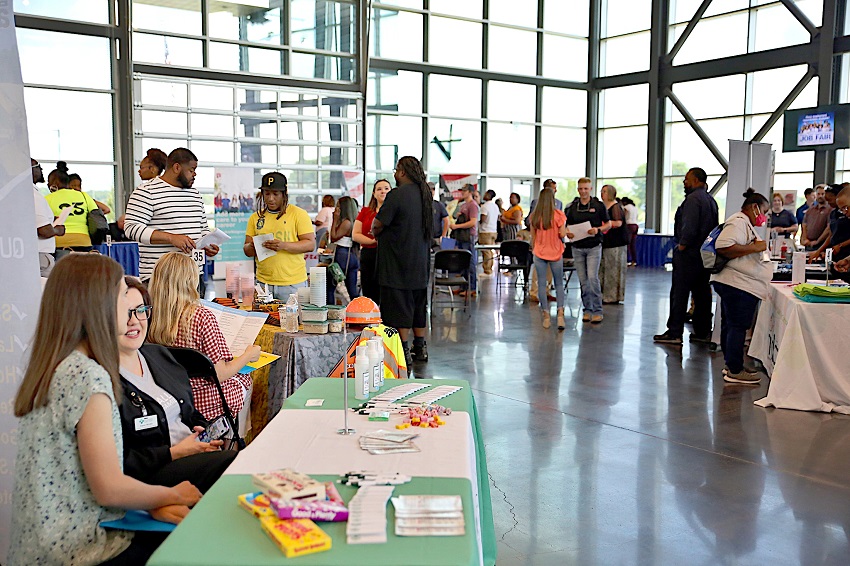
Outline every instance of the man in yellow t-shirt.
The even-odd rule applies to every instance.
[[[287,180],[283,174],[275,172],[264,175],[262,179],[261,194],[258,200],[258,212],[252,214],[248,221],[243,249],[246,256],[255,258],[257,264],[256,277],[258,282],[269,285],[269,289],[275,298],[284,301],[300,287],[304,286],[307,279],[306,264],[303,254],[315,250],[315,237],[314,228],[307,211],[288,203]],[[259,256],[255,247],[254,237],[267,235],[262,244]]]

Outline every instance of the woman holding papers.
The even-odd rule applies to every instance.
[[[582,320],[586,322],[599,323],[603,321],[601,284],[599,278],[599,271],[602,255],[602,243],[603,233],[610,229],[611,224],[604,203],[591,195],[592,186],[589,178],[579,178],[577,188],[579,195],[569,206],[566,212],[567,222],[567,236],[571,241],[575,268],[579,278],[584,312]]]
[[[760,376],[744,370],[744,349],[746,333],[753,321],[759,301],[766,298],[773,273],[771,261],[762,262],[762,254],[767,248],[766,242],[757,235],[753,226],[763,226],[767,221],[766,214],[770,206],[767,198],[751,189],[747,189],[741,210],[727,219],[715,243],[716,252],[729,261],[721,271],[711,276],[711,283],[721,300],[721,345],[726,363],[724,378],[726,382],[756,385],[760,382]]]
[[[196,285],[197,279],[195,263],[190,256],[174,251],[162,256],[155,264],[150,282],[150,293],[153,303],[157,308],[157,316],[150,320],[148,337],[150,342],[163,345],[191,348],[203,352],[213,363],[228,405],[235,417],[244,405],[245,399],[252,386],[251,376],[238,373],[247,363],[257,361],[261,355],[259,346],[251,345],[239,357],[234,357],[229,349],[214,315],[200,304]],[[209,421],[221,415],[223,411],[216,387],[202,379],[193,377],[191,383],[195,407]]]
[[[102,528],[100,522],[121,520],[125,509],[151,510],[153,517],[177,523],[202,496],[190,482],[177,483],[174,487],[147,485],[125,474],[122,468],[122,436],[117,400],[120,396],[118,338],[127,332],[127,312],[131,307],[121,267],[113,259],[97,254],[72,254],[57,263],[44,288],[35,336],[29,349],[31,357],[14,402],[14,414],[21,419],[18,427],[8,565],[57,564],[67,565],[110,564],[144,564],[164,537]]]
[[[557,309],[557,325],[559,330],[563,330],[565,326],[564,312],[563,257],[564,248],[563,239],[566,234],[566,219],[563,212],[555,208],[555,201],[554,192],[550,190],[545,190],[540,192],[539,198],[534,209],[529,217],[529,225],[531,230],[534,267],[537,273],[538,293],[542,315],[542,322],[543,328],[550,328],[550,322],[549,301],[547,295],[547,270],[551,270],[553,283],[556,289]]]
[[[153,311],[150,296],[144,285],[137,278],[125,277],[128,291],[127,331],[118,337],[119,369],[123,395],[119,410],[121,416],[124,444],[124,470],[128,475],[146,483],[160,485],[173,485],[185,480],[191,481],[202,493],[206,492],[230,464],[238,452],[230,450],[220,451],[222,441],[200,442],[198,436],[210,424],[195,408],[189,379],[184,368],[174,359],[167,348],[153,344],[144,345]]]

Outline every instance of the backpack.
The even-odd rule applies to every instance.
[[[700,248],[701,257],[704,268],[708,269],[713,274],[720,273],[730,260],[716,251],[716,243],[724,227],[724,223],[721,223],[711,231]]]

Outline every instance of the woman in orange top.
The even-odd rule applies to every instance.
[[[537,273],[538,293],[542,315],[542,324],[544,328],[550,328],[550,314],[546,288],[547,274],[547,269],[551,270],[553,282],[556,290],[557,312],[557,323],[559,331],[565,329],[564,311],[563,258],[564,246],[563,239],[566,234],[566,218],[563,212],[556,209],[554,191],[544,190],[540,194],[536,205],[529,218],[529,223],[532,236],[532,244],[534,267]]]

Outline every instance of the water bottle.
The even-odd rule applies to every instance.
[[[376,344],[373,339],[369,339],[366,344],[368,351],[370,365],[371,369],[370,392],[375,393],[381,388],[381,380],[383,365],[383,351],[376,349]]]
[[[371,337],[368,342],[369,346],[373,348],[375,369],[375,373],[373,377],[376,389],[380,389],[384,384],[384,348],[383,339],[380,337]]]
[[[288,333],[298,333],[298,314],[299,306],[297,296],[295,293],[290,294],[285,306],[285,312],[283,324],[284,330]]]
[[[356,346],[355,371],[355,398],[359,400],[364,400],[369,398],[370,394],[370,385],[372,370],[369,354],[367,346]]]

